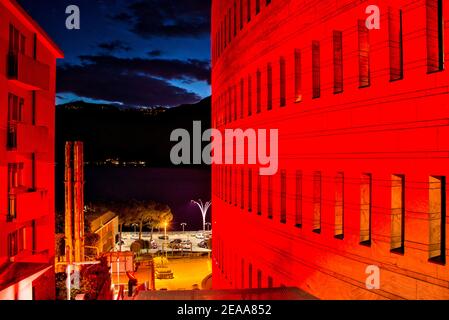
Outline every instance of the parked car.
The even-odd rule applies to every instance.
[[[189,240],[183,240],[181,244],[181,248],[184,249],[190,250],[192,247],[192,242]]]
[[[182,240],[180,239],[175,239],[171,241],[168,245],[169,248],[178,249],[182,246],[181,245]]]
[[[203,233],[198,233],[194,236],[198,239],[204,239],[205,237]]]
[[[168,240],[169,238],[167,234],[167,236],[163,235],[162,235],[158,237],[160,240]]]
[[[208,241],[204,240],[198,243],[198,247],[206,249],[208,249]]]

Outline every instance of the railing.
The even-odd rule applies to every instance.
[[[16,195],[12,194],[9,194],[8,201],[8,207],[7,222],[12,222],[17,216],[17,199]]]

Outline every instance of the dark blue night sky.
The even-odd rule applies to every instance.
[[[91,102],[109,102],[122,104],[128,106],[176,106],[180,104],[196,102],[210,94],[210,0],[20,0],[18,1],[33,18],[39,23],[62,49],[66,58],[58,63],[57,103],[65,103],[80,99]],[[70,5],[78,5],[81,13],[81,30],[69,30],[65,28],[66,7]]]

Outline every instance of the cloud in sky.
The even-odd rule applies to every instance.
[[[194,60],[182,60],[127,58],[120,58],[109,55],[90,55],[80,57],[82,63],[78,65],[64,64],[58,71],[58,93],[69,93],[93,99],[119,102],[129,106],[175,106],[185,103],[193,103],[198,101],[202,98],[197,94],[175,85],[169,82],[175,81],[196,82],[194,81],[210,82],[210,66],[208,61]]]
[[[119,13],[114,16],[115,20],[128,24],[131,32],[145,38],[160,37],[196,37],[206,35],[210,32],[210,22],[211,0],[140,0],[129,4],[127,10]]]

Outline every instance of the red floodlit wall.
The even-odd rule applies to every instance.
[[[446,182],[449,175],[449,111],[447,104],[449,81],[446,61],[449,47],[449,29],[443,22],[449,15],[449,6],[438,0],[394,1],[314,0],[219,0],[212,3],[212,55],[213,125],[220,130],[236,128],[279,129],[279,170],[275,176],[259,176],[258,166],[213,164],[213,266],[213,288],[244,288],[296,286],[322,299],[449,299],[449,280],[447,231]],[[377,5],[380,10],[380,30],[369,30],[365,25],[367,5]],[[380,269],[380,287],[370,290],[366,284],[370,265]]]
[[[54,290],[49,291],[43,286],[54,287],[54,210],[54,186],[55,94],[56,58],[62,58],[62,53],[32,19],[23,10],[14,0],[0,1],[0,271],[0,298],[13,299],[28,299],[35,298],[54,298]],[[14,288],[14,295],[9,295],[10,288]]]

